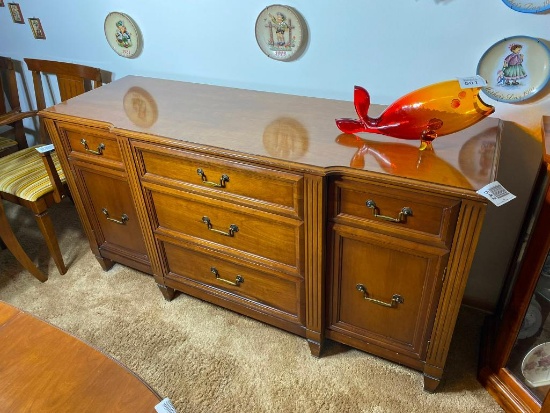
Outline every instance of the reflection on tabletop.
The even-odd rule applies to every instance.
[[[416,147],[406,143],[398,142],[381,142],[364,139],[354,134],[341,134],[335,139],[338,144],[355,149],[350,161],[351,168],[365,169],[366,158],[371,158],[387,173],[398,176],[409,177],[432,176],[437,175],[437,182],[451,183],[455,186],[466,188],[474,188],[474,184],[485,182],[490,172],[496,146],[493,139],[485,139],[486,134],[477,135],[468,140],[460,149],[458,161],[458,168],[437,155],[437,151],[433,149],[421,151]]]

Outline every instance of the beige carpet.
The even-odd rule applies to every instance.
[[[21,208],[5,203],[12,225],[25,249],[41,269],[49,273],[50,278],[44,285],[24,271],[7,249],[0,251],[0,298],[62,328],[111,355],[133,370],[164,397],[169,397],[179,413],[190,412],[373,412],[377,413],[442,412],[502,412],[500,408],[476,380],[477,355],[483,314],[465,307],[461,312],[449,357],[445,378],[435,395],[422,391],[423,378],[420,373],[335,343],[327,345],[326,355],[319,359],[312,357],[304,339],[180,293],[172,302],[166,302],[151,277],[117,264],[108,273],[103,271],[91,253],[72,204],[65,200],[52,211],[69,271],[61,277],[49,256],[31,214]]]

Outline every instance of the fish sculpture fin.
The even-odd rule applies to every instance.
[[[337,126],[342,132],[352,134],[362,132],[368,131],[364,124],[360,121],[354,119],[346,118],[342,118],[340,119],[336,119]]]
[[[357,114],[359,118],[363,123],[368,124],[369,122],[368,112],[370,105],[370,96],[366,89],[360,86],[354,86],[354,104]]]
[[[336,119],[337,126],[342,132],[351,134],[355,133],[372,131],[368,124],[372,121],[368,116],[368,112],[370,105],[370,96],[367,91],[367,90],[359,86],[355,86],[354,91],[354,104],[359,120],[347,118]]]

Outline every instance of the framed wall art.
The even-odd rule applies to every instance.
[[[39,18],[29,18],[28,20],[32,30],[35,39],[46,39],[46,37]]]
[[[18,3],[8,3],[8,5],[12,18],[13,22],[16,23],[24,24],[24,20],[20,7]]]
[[[255,29],[256,40],[261,50],[269,57],[276,60],[285,61],[289,61],[297,59],[303,52],[307,43],[307,26],[303,18],[297,11],[290,7],[282,5],[272,5],[267,7],[261,12],[257,18]]]

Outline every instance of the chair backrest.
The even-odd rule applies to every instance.
[[[12,111],[20,110],[20,101],[18,88],[16,78],[16,72],[14,63],[12,58],[0,56],[0,116]],[[17,142],[19,150],[27,147],[27,141],[25,135],[22,119],[13,123],[15,139]]]
[[[28,68],[32,73],[33,82],[37,106],[37,110],[42,110],[47,107],[45,97],[42,79],[42,75],[55,75],[57,80],[61,101],[64,101],[103,85],[101,70],[98,68],[72,63],[37,59],[24,58]],[[41,135],[41,139],[44,140],[45,133],[41,119],[40,123]]]

